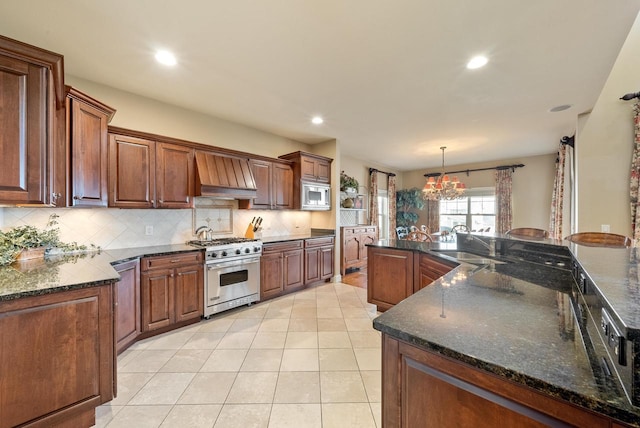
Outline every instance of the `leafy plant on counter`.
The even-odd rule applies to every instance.
[[[5,232],[0,231],[0,266],[4,266],[13,263],[21,252],[26,249],[30,249],[44,247],[47,253],[54,249],[62,253],[70,253],[87,251],[88,247],[85,245],[80,245],[76,242],[68,243],[62,242],[59,237],[60,233],[59,227],[53,227],[58,224],[57,219],[59,216],[55,214],[50,215],[45,229],[42,230],[30,225],[14,227]],[[91,243],[91,250],[97,250],[100,248]]]
[[[345,189],[350,188],[357,190],[359,186],[359,182],[353,177],[348,175],[343,171],[341,171],[340,178],[340,189],[344,191]]]
[[[419,218],[418,214],[411,210],[415,209],[420,210],[424,208],[424,202],[421,190],[415,187],[410,189],[404,189],[396,191],[396,225],[401,226],[408,227],[416,224]]]

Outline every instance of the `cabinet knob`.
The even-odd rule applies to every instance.
[[[81,199],[81,197],[76,195],[77,196],[73,196],[74,201],[75,200],[77,200]]]
[[[161,203],[165,202],[163,200],[159,200],[159,203],[163,204]]]

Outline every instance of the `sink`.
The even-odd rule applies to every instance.
[[[459,261],[471,264],[482,265],[488,265],[492,263],[497,264],[505,264],[505,262],[496,260],[480,255],[466,252],[462,252],[453,250],[434,250],[432,251],[446,255]]]

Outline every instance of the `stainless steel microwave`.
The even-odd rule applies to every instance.
[[[301,191],[301,210],[331,210],[330,185],[326,184],[313,183],[309,182],[302,182]]]

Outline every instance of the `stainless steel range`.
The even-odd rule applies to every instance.
[[[260,282],[260,259],[262,252],[262,242],[256,239],[238,238],[222,238],[209,241],[189,241],[190,245],[205,249],[204,312],[204,317],[208,318],[212,315],[242,305],[248,305],[259,300]]]

